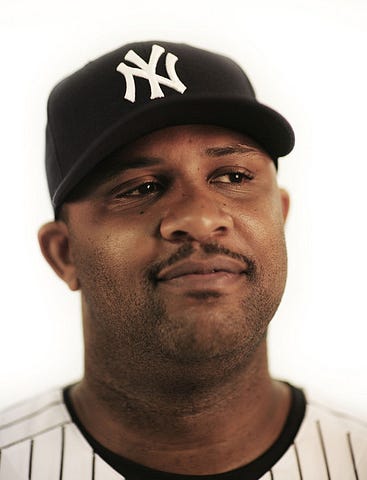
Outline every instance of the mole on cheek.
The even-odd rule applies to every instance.
[[[144,211],[140,211],[139,213],[140,215],[144,214]]]

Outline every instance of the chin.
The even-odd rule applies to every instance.
[[[202,309],[189,309],[184,313],[173,318],[167,318],[160,322],[157,340],[160,344],[161,351],[167,360],[175,362],[181,366],[199,364],[204,366],[208,362],[214,363],[224,361],[229,362],[246,359],[263,338],[266,331],[267,325],[255,325],[240,311],[226,311],[224,315],[222,311],[207,305]]]

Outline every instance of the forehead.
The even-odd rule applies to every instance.
[[[265,151],[252,139],[245,134],[225,128],[207,125],[184,125],[164,128],[142,137],[126,146],[117,150],[99,165],[98,169],[101,178],[111,177],[128,168],[138,168],[146,165],[146,160],[151,165],[155,159],[157,163],[165,163],[173,158],[178,159],[182,154],[182,159],[188,159],[187,155],[193,154],[194,159],[202,157],[216,157],[238,153],[260,153],[269,158]]]
[[[148,151],[151,149],[160,149],[164,150],[171,148],[200,148],[201,144],[205,150],[208,145],[229,145],[244,144],[262,151],[260,146],[252,139],[248,136],[240,132],[220,127],[208,125],[179,125],[158,130],[139,139],[127,146],[121,149],[120,152],[124,151],[131,152],[143,150]]]

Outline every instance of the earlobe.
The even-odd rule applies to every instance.
[[[285,223],[287,218],[290,206],[290,198],[288,192],[284,189],[280,189],[280,194],[282,210],[284,223]]]
[[[41,250],[44,257],[59,277],[66,282],[70,289],[74,291],[80,289],[79,281],[76,274],[76,269],[71,255],[69,231],[67,225],[62,221],[54,221],[46,224],[41,227],[38,233],[38,238]]]

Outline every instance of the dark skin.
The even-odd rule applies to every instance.
[[[270,157],[253,141],[243,134],[212,126],[180,126],[157,131],[122,149],[116,157],[120,167],[110,176],[80,198],[64,205],[63,220],[49,223],[40,229],[39,240],[44,255],[56,272],[72,290],[81,290],[85,344],[85,377],[71,390],[71,398],[80,420],[95,439],[114,452],[151,468],[176,473],[198,475],[221,473],[249,463],[271,446],[282,430],[289,410],[290,396],[287,386],[270,378],[266,350],[266,330],[282,298],[286,279],[286,251],[283,229],[289,206],[288,194],[277,186],[275,166]]]

